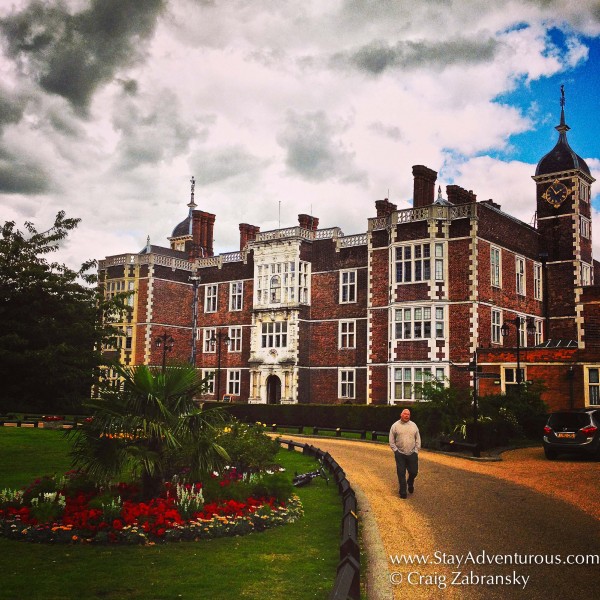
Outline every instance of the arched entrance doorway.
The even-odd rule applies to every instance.
[[[281,381],[279,377],[275,375],[270,375],[267,379],[266,383],[267,391],[267,404],[276,404],[280,403],[281,397]]]

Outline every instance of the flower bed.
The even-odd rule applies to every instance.
[[[139,488],[123,483],[104,489],[88,489],[76,476],[58,481],[50,477],[37,480],[23,491],[3,490],[0,494],[0,534],[8,538],[36,542],[75,543],[114,543],[151,544],[168,541],[189,541],[234,535],[240,535],[295,521],[303,514],[301,503],[295,495],[285,501],[280,501],[273,497],[249,497],[242,501],[221,498],[204,504],[202,484],[166,484],[163,495],[146,502],[138,501]],[[229,476],[218,483],[222,489],[234,489],[238,482]]]

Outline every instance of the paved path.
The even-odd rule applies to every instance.
[[[357,492],[370,565],[368,581],[369,600],[435,598],[488,599],[505,598],[594,600],[600,597],[600,565],[534,564],[539,561],[556,562],[558,555],[565,561],[568,554],[600,554],[600,463],[588,462],[575,463],[575,479],[580,483],[587,501],[593,500],[587,513],[576,506],[581,490],[565,489],[558,474],[568,472],[571,466],[534,459],[535,468],[524,466],[540,449],[519,451],[508,460],[500,463],[479,463],[425,451],[421,455],[415,494],[402,501],[398,496],[393,457],[387,446],[374,444],[322,438],[310,443],[331,453],[344,469],[349,480]],[[470,555],[479,562],[484,551],[496,561],[509,554],[515,560],[529,560],[532,564],[452,564],[453,557]],[[402,562],[414,555],[429,555],[430,564],[392,564],[389,557],[397,555]],[[475,576],[493,577],[494,585],[478,582]],[[547,471],[555,473],[555,490]],[[556,498],[556,490],[564,498]],[[396,583],[389,584],[392,576]]]

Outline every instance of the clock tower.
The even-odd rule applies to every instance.
[[[580,286],[592,285],[593,271],[591,225],[591,184],[595,181],[586,162],[572,150],[567,139],[568,126],[565,121],[565,105],[564,86],[561,86],[561,110],[560,123],[555,129],[560,133],[555,147],[539,161],[534,178],[537,190],[537,226],[540,236],[540,257],[545,268],[544,275],[546,279],[544,303],[546,307],[546,339],[577,340],[577,306]]]

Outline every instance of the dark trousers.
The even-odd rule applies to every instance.
[[[418,453],[414,451],[411,455],[406,455],[399,452],[394,452],[400,494],[405,495],[407,494],[407,484],[412,485],[418,473]],[[408,482],[406,476],[406,472],[408,472]]]

